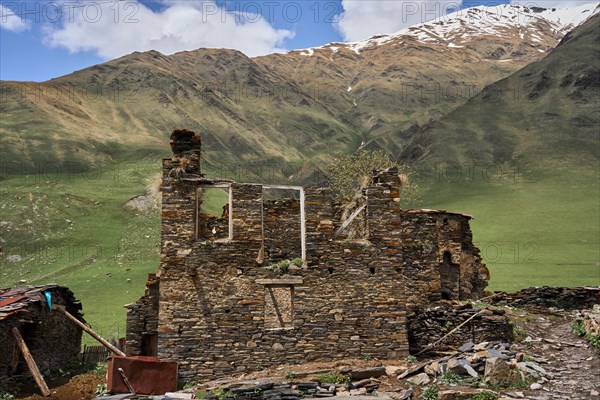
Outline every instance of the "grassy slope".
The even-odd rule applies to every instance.
[[[26,279],[30,285],[54,282],[71,287],[78,298],[82,300],[86,319],[94,329],[108,337],[124,335],[124,304],[137,300],[143,293],[147,273],[155,271],[158,264],[159,218],[157,211],[147,216],[123,209],[123,204],[132,197],[142,193],[158,171],[158,156],[127,165],[121,164],[119,168],[104,169],[96,174],[76,174],[15,176],[0,182],[0,221],[5,221],[2,230],[4,257],[0,258],[0,287],[13,286],[17,280]],[[10,255],[21,255],[23,262],[8,262]]]
[[[458,184],[452,185],[445,179],[426,179],[428,205],[473,213],[478,217],[473,224],[475,237],[492,272],[492,288],[513,290],[530,284],[600,285],[600,228],[599,135],[600,113],[599,102],[600,50],[597,43],[600,38],[600,16],[596,16],[568,35],[559,47],[542,60],[532,64],[484,91],[441,121],[428,132],[435,142],[435,150],[429,163],[445,166],[451,178],[456,163],[464,167],[476,165],[474,179],[464,171]],[[492,172],[490,180],[482,175],[486,167]],[[497,171],[503,171],[504,178],[496,183]]]
[[[537,182],[509,181],[492,185],[486,182],[477,181],[452,184],[445,182],[429,184],[424,198],[427,207],[467,212],[473,214],[472,228],[476,245],[481,249],[482,255],[491,272],[490,289],[511,291],[530,286],[553,285],[573,286],[584,285],[600,285],[600,264],[599,235],[600,211],[598,200],[600,193],[598,185],[593,185],[594,173],[573,176],[566,174]]]

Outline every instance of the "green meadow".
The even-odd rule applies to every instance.
[[[600,285],[600,191],[596,173],[591,167],[589,171],[581,169],[576,174],[565,172],[550,177],[540,173],[530,173],[509,167],[504,167],[491,174],[466,172],[462,174],[456,172],[445,177],[426,179],[424,183],[424,204],[426,208],[440,209],[471,214],[474,218],[471,223],[475,244],[481,249],[481,254],[491,273],[490,290],[515,291],[524,287],[550,285],[567,286]]]
[[[42,173],[10,176],[0,182],[0,227],[4,254],[0,259],[0,287],[13,287],[21,280],[27,280],[26,284],[56,283],[70,287],[82,302],[86,320],[96,330],[107,338],[122,337],[125,332],[125,304],[136,301],[144,292],[147,274],[156,271],[159,261],[159,238],[160,218],[158,210],[146,214],[124,209],[123,205],[134,196],[142,194],[156,181],[160,168],[160,155],[154,154],[134,162],[121,163],[83,173]],[[599,188],[591,168],[588,173],[562,174],[542,178],[508,173],[500,179],[476,174],[424,174],[422,181],[424,207],[473,214],[472,226],[475,242],[491,272],[490,290],[514,290],[535,285],[557,285],[572,286],[600,284],[599,226],[600,222]],[[212,192],[206,203],[206,209],[215,212],[221,209],[224,197],[220,192]],[[12,255],[20,255],[22,261],[8,261]],[[86,344],[93,340],[86,337]]]
[[[117,164],[109,168],[92,169],[86,173],[71,173],[66,170],[57,173],[43,172],[16,175],[0,181],[0,214],[3,255],[0,261],[0,287],[12,287],[20,280],[26,280],[27,285],[56,283],[70,287],[82,302],[86,321],[97,331],[108,338],[122,337],[125,332],[125,304],[136,301],[144,292],[147,274],[156,270],[159,259],[159,210],[146,215],[123,209],[123,205],[134,196],[144,193],[159,171],[161,159],[157,156],[130,163]],[[23,258],[19,263],[9,261],[14,254]]]

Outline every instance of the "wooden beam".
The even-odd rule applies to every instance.
[[[126,357],[126,354],[114,346],[99,335],[72,315],[62,306],[58,305],[54,305],[53,308],[64,314],[65,316],[82,329],[89,334],[95,339],[115,354],[119,356]]]
[[[366,206],[367,204],[365,203],[360,207],[356,210],[354,212],[337,230],[334,235],[334,237],[336,237],[340,235],[348,226],[359,214]]]
[[[303,283],[303,279],[301,278],[283,278],[279,279],[257,279],[255,282],[260,285],[269,286],[289,286],[302,285]]]
[[[292,190],[301,191],[305,188],[301,186],[277,185],[260,185],[265,189],[273,189],[288,190]]]
[[[48,397],[51,393],[36,363],[20,333],[18,328],[14,327],[12,331],[13,336],[27,364],[29,369],[33,376],[37,384],[40,389],[43,396]]]

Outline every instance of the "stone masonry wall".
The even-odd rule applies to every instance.
[[[266,252],[265,257],[269,262],[275,262],[286,259],[301,258],[301,235],[300,204],[298,200],[292,199],[280,200],[265,201],[263,208],[264,235],[265,247]]]
[[[435,351],[455,349],[468,342],[479,343],[486,341],[509,342],[513,340],[513,327],[504,310],[496,309],[484,310],[446,305],[441,305],[430,309],[419,307],[418,312],[409,318],[409,334],[410,350],[413,354],[425,349],[429,345],[435,343],[453,329],[481,310],[482,314],[476,317],[460,329],[445,339],[435,347]]]
[[[147,288],[143,297],[136,302],[126,306],[127,312],[126,327],[126,352],[128,356],[149,355],[150,350],[146,347],[153,344],[148,341],[149,337],[158,333],[158,319],[159,293],[160,283],[155,274],[150,274],[146,284]]]
[[[371,243],[337,242],[333,240],[332,199],[330,190],[306,189],[307,258],[305,267],[289,271],[290,276],[282,276],[256,261],[262,245],[262,186],[232,184],[233,239],[229,241],[216,241],[209,244],[194,241],[194,203],[195,185],[190,182],[176,182],[166,177],[163,184],[163,210],[159,329],[159,357],[179,361],[181,379],[192,377],[211,377],[237,372],[254,370],[257,366],[311,361],[367,354],[382,358],[398,357],[407,354],[408,348],[403,296],[403,277],[392,267],[398,264],[398,234],[388,234],[393,228],[393,214],[398,212],[396,199],[399,193],[384,186],[369,188],[370,213],[381,222],[373,226]],[[265,307],[265,299],[272,287],[287,287],[292,295],[292,329],[267,329],[264,323],[278,316],[265,315],[272,307]]]
[[[163,161],[160,285],[158,320],[158,356],[179,362],[181,380],[192,378],[210,378],[254,370],[259,366],[353,357],[362,354],[380,358],[396,358],[409,353],[407,313],[414,316],[420,306],[443,297],[465,299],[480,297],[487,283],[488,275],[472,242],[468,216],[432,211],[401,211],[399,207],[399,178],[396,170],[375,173],[372,186],[364,188],[362,203],[367,205],[360,217],[359,239],[334,235],[341,224],[341,209],[330,188],[304,188],[306,258],[301,266],[290,266],[288,271],[269,268],[272,262],[300,257],[300,203],[296,200],[265,200],[262,185],[230,183],[231,205],[223,216],[212,221],[213,226],[232,228],[227,238],[196,235],[199,228],[196,222],[202,190],[214,183],[194,173],[186,174],[180,156]],[[141,332],[140,311],[133,318],[128,339],[134,344]],[[141,299],[141,309],[156,303],[149,299]],[[191,153],[199,153],[199,145]],[[187,152],[178,147],[180,154]]]
[[[456,278],[453,285],[445,285],[447,290],[451,288],[450,299],[464,300],[482,297],[489,278],[489,273],[487,269],[482,263],[479,251],[472,243],[472,235],[469,225],[469,218],[462,215],[442,212],[427,212],[405,211],[399,216],[402,234],[402,272],[406,278],[407,294],[407,303],[410,310],[416,306],[439,300],[442,295],[443,283],[440,272],[445,261],[445,253],[450,264],[449,268],[455,269]]]

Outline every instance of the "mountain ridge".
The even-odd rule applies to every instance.
[[[132,54],[39,84],[3,82],[0,129],[3,158],[29,166],[39,162],[65,165],[75,160],[82,164],[106,163],[141,152],[168,152],[168,134],[174,127],[197,130],[204,138],[207,167],[211,168],[222,162],[240,165],[268,160],[275,164],[319,162],[327,159],[331,153],[350,152],[359,148],[384,149],[404,161],[415,161],[427,156],[429,144],[416,132],[453,111],[485,87],[540,59],[562,39],[564,30],[598,9],[583,6],[574,21],[559,23],[554,11],[529,11],[528,24],[538,30],[536,39],[512,27],[499,35],[482,38],[469,37],[470,43],[451,46],[446,41],[419,39],[417,30],[435,23],[430,22],[407,29],[412,35],[392,35],[380,44],[362,46],[357,53],[356,47],[313,49],[310,57],[300,51],[250,58],[235,50],[203,49],[166,55],[154,51]],[[477,7],[463,12],[466,17],[472,14],[485,23],[502,25],[506,22],[480,16],[486,8]],[[505,6],[501,10],[521,10],[514,17],[526,12],[514,6]],[[459,18],[453,24],[465,22]],[[280,169],[276,175],[285,176]]]
[[[591,2],[577,7],[561,8],[554,8],[532,7],[506,4],[495,6],[478,6],[460,10],[423,23],[419,23],[391,34],[378,34],[364,40],[353,42],[333,42],[321,46],[290,51],[299,52],[303,55],[309,56],[313,54],[315,49],[331,48],[334,52],[339,50],[340,46],[345,46],[359,55],[362,48],[386,43],[392,40],[408,36],[417,38],[425,42],[429,41],[446,43],[450,47],[457,46],[456,40],[463,40],[475,34],[482,34],[502,35],[501,24],[505,27],[515,26],[524,27],[526,32],[520,32],[522,40],[527,31],[539,23],[545,23],[558,34],[563,35],[581,24],[600,11],[600,3]],[[460,32],[459,26],[468,28],[466,32]],[[491,18],[496,23],[488,23]]]

